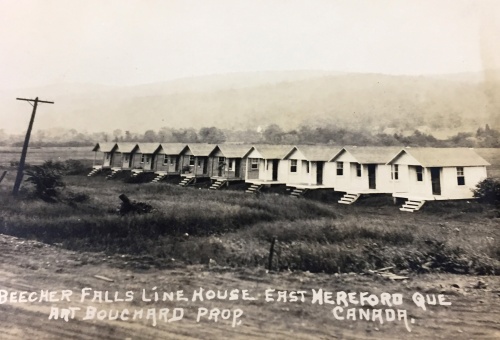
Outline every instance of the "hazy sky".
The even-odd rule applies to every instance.
[[[355,1],[317,0],[294,1],[290,0],[205,0],[193,1],[117,0],[60,0],[0,0],[0,90],[58,83],[93,83],[115,85],[129,85],[164,81],[176,78],[230,72],[276,70],[321,70],[402,74],[426,74],[480,71],[486,62],[496,68],[494,57],[500,55],[500,1],[380,0]]]

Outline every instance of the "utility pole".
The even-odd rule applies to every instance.
[[[24,173],[25,161],[26,156],[28,148],[30,137],[34,121],[37,107],[39,103],[43,103],[54,104],[54,102],[39,100],[37,96],[35,99],[16,98],[17,100],[21,100],[26,101],[33,106],[33,110],[24,142],[20,160],[17,174],[13,190],[13,195],[15,196],[18,194],[22,181]],[[34,104],[30,103],[34,101]]]

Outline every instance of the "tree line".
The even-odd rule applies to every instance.
[[[117,129],[111,132],[86,133],[71,129],[38,130],[32,136],[30,146],[87,146],[99,142],[172,142],[189,143],[193,142],[212,143],[234,142],[247,143],[292,144],[316,144],[394,146],[453,147],[478,147],[491,148],[500,147],[500,131],[492,128],[487,124],[483,127],[479,127],[475,133],[465,132],[460,132],[446,139],[438,139],[431,134],[416,130],[412,132],[401,133],[373,132],[366,129],[350,129],[327,125],[317,127],[309,126],[303,126],[297,129],[285,130],[275,123],[264,128],[239,130],[220,129],[216,127],[204,127],[198,130],[192,128],[180,129],[165,127],[155,130],[148,130],[143,133],[134,132]],[[0,146],[21,146],[25,135],[9,135],[0,129]]]

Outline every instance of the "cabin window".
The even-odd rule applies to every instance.
[[[290,172],[295,172],[293,173],[297,172],[297,160],[291,160],[290,167]]]
[[[145,161],[145,156],[143,153],[141,156],[141,163],[144,163]]]
[[[168,156],[166,155],[165,154],[164,159],[163,165],[168,165]]]
[[[420,182],[423,181],[423,168],[421,166],[417,166],[416,169],[417,182],[418,181]]]
[[[343,176],[343,162],[337,162],[337,176]]]
[[[357,163],[356,166],[356,173],[357,177],[361,177],[362,175],[362,169],[361,164]]]
[[[150,156],[146,156],[146,158],[145,159],[147,164],[149,164],[151,159],[151,157]]]
[[[200,167],[202,166],[202,160],[203,159],[199,158],[197,163],[199,164],[197,164],[199,168]]]
[[[195,157],[192,155],[190,155],[189,158],[189,164],[190,166],[194,166],[195,164]]]
[[[229,160],[228,165],[228,170],[231,170],[229,171],[233,170],[233,160]]]
[[[259,162],[257,158],[252,158],[251,161],[251,169],[258,169]]]
[[[309,162],[305,161],[302,162],[305,163],[306,169],[306,173],[309,173],[310,171],[310,166]]]
[[[395,165],[393,165],[391,173],[391,179],[394,180],[398,180],[399,178],[399,167],[396,163]]]
[[[170,165],[174,165],[174,157],[170,157]]]
[[[219,163],[222,163],[226,161],[225,157],[219,157]]]
[[[459,186],[464,185],[465,185],[464,168],[462,167],[457,167],[457,182]]]

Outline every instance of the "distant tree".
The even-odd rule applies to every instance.
[[[175,142],[175,139],[173,135],[173,129],[168,127],[163,127],[159,129],[158,133],[159,141],[163,143],[170,142]]]
[[[78,136],[78,131],[75,129],[70,129],[68,132],[69,138],[74,138],[77,134]]]
[[[376,140],[375,144],[385,146],[391,146],[400,145],[400,141],[393,136],[395,135],[384,134],[386,133],[376,134],[375,139]]]
[[[448,139],[451,143],[450,147],[451,146],[472,147],[474,147],[475,143],[472,139],[472,133],[471,133],[460,132],[453,136]]]
[[[143,142],[157,142],[158,138],[158,137],[155,131],[151,130],[147,130],[144,134],[143,140],[145,141]]]
[[[131,131],[125,131],[125,135],[124,140],[125,142],[129,142],[132,141],[132,136],[130,132]]]
[[[266,128],[263,133],[264,141],[268,143],[276,144],[280,144],[281,142],[282,136],[284,132],[281,127],[276,124],[272,124],[267,127]]]
[[[210,127],[208,128],[202,128],[199,130],[198,137],[200,141],[200,142],[211,143],[222,143],[227,140],[223,132],[223,131],[215,127]]]
[[[195,130],[193,129],[182,129],[178,130],[173,130],[172,134],[176,142],[186,143],[193,142],[198,142],[198,136]]]
[[[226,137],[226,142],[234,142],[249,143],[249,144],[262,142],[262,137],[261,133],[254,129],[239,130],[231,129],[224,129],[223,132]]]
[[[284,144],[298,144],[300,140],[298,133],[294,130],[288,132],[283,134],[281,137],[281,142]]]
[[[114,141],[114,142],[118,142],[123,140],[123,138],[122,133],[123,133],[121,129],[116,129],[113,131]]]
[[[484,129],[479,128],[476,134],[478,140],[477,143],[479,147],[493,148],[500,147],[500,131],[490,128],[488,124],[487,123]]]

